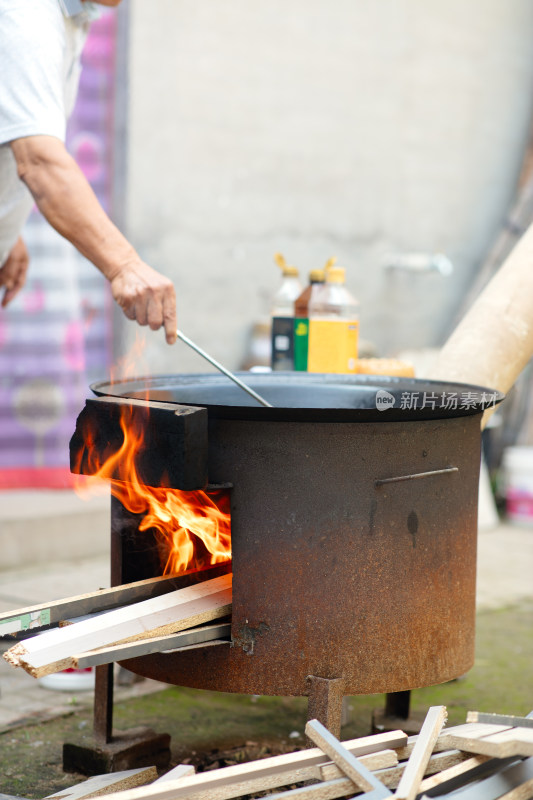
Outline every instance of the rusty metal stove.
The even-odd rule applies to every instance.
[[[152,413],[171,413],[180,426],[178,453],[169,442],[168,425],[162,438],[165,456],[159,468],[156,429],[145,452],[147,474],[162,476],[164,465],[174,488],[196,489],[208,483],[231,487],[233,602],[230,646],[144,656],[124,663],[130,671],[168,683],[227,692],[309,696],[312,709],[335,728],[340,727],[340,699],[347,694],[395,693],[447,681],[464,673],[473,665],[474,649],[477,501],[480,454],[480,415],[485,407],[502,396],[480,388],[407,379],[274,373],[246,379],[276,407],[260,408],[218,375],[162,377],[92,387],[103,399],[89,401],[84,414],[105,416],[127,397]],[[147,546],[146,533],[139,535],[138,521],[113,498],[112,515],[112,583],[122,583],[146,577],[153,567],[135,551]],[[71,446],[76,451],[83,439],[80,427]],[[417,408],[408,407],[407,395],[418,396]],[[211,577],[208,569],[198,579]]]

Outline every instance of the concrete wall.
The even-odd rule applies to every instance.
[[[174,279],[178,295],[180,328],[230,367],[239,365],[250,324],[268,310],[268,299],[279,279],[271,255],[278,249],[305,272],[335,254],[349,270],[349,286],[361,301],[361,334],[390,353],[398,347],[439,343],[460,297],[496,233],[512,199],[528,133],[533,91],[533,3],[523,0],[271,0],[128,0],[129,76],[126,230],[145,259]],[[383,270],[383,260],[389,252],[445,252],[456,265],[453,277],[446,279],[435,273],[413,274]],[[205,365],[182,345],[168,349],[161,334],[147,333],[146,361],[150,372],[205,371]],[[132,341],[134,325],[123,323],[121,350]]]

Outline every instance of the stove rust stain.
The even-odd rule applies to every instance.
[[[256,641],[258,636],[261,636],[265,633],[269,632],[270,628],[266,623],[260,622],[257,627],[251,627],[247,621],[239,626],[237,637],[232,637],[232,646],[242,647],[243,651],[248,655],[253,655]]]
[[[418,516],[414,510],[412,510],[409,515],[407,519],[407,527],[413,541],[413,548],[416,548],[416,538],[418,530],[419,524]]]

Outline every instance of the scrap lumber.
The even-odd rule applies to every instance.
[[[520,759],[513,757],[505,759],[500,759],[481,756],[475,756],[476,759],[487,759],[471,767],[470,770],[455,776],[450,776],[433,788],[425,789],[420,792],[429,797],[447,795],[457,789],[464,787],[468,784],[476,783],[498,772],[500,772],[508,766],[517,764]]]
[[[391,797],[391,792],[351,753],[342,745],[336,737],[332,734],[317,720],[312,720],[307,722],[305,730],[306,735],[343,771],[356,787],[366,792],[378,790],[376,797]]]
[[[505,800],[529,800],[533,795],[532,785],[533,779],[533,757],[508,766],[490,777],[452,793],[453,800]],[[422,795],[421,800],[428,797],[428,795]]]
[[[110,610],[159,596],[197,582],[198,572],[191,572],[180,575],[160,576],[114,587],[98,590],[90,593],[64,598],[0,613],[0,638],[8,636],[14,638],[32,631],[38,631],[45,627],[56,626],[62,621]],[[228,568],[226,564],[208,568],[210,577],[216,577]]]
[[[283,776],[264,778],[246,784],[233,784],[229,789],[229,793],[223,796],[238,797],[253,791],[253,795],[266,790],[299,782],[318,778],[316,769],[310,767],[307,772],[303,769],[297,772],[287,773]],[[345,796],[354,792],[354,785],[352,780],[344,775],[335,764],[324,765],[320,770],[321,771],[329,766],[335,773],[335,777],[327,781],[315,784],[305,788],[312,789],[311,797],[322,797],[326,795],[329,800]],[[396,759],[393,749],[361,756],[358,760],[362,767],[373,770],[388,764],[395,763]],[[220,797],[216,792],[209,791],[198,794],[187,795],[187,798],[193,797],[197,800],[209,800]],[[295,790],[289,790],[269,797],[288,795]],[[373,800],[378,800],[384,795],[372,794]],[[367,800],[370,795],[364,795]],[[391,796],[389,791],[386,797]]]
[[[338,781],[332,781],[321,783],[289,790],[279,793],[273,794],[268,796],[268,800],[334,800],[339,797]],[[358,794],[361,800],[380,800],[384,797],[390,797],[391,794],[384,785],[362,795]],[[344,779],[343,783],[347,783],[349,779]],[[388,792],[384,796],[383,791]],[[349,793],[345,791],[344,794]]]
[[[468,759],[470,755],[457,750],[433,754],[430,758],[424,772],[424,776],[431,776],[457,765]],[[401,762],[395,767],[376,770],[376,776],[387,786],[392,789],[396,789],[403,774],[407,762]]]
[[[454,780],[460,777],[465,779],[466,783],[470,774],[471,776],[475,768],[488,761],[491,757],[479,755],[467,759],[458,764],[426,778],[420,783],[419,792],[424,793],[438,786],[442,788],[444,785],[448,790],[448,785]]]
[[[374,772],[378,770],[384,770],[398,766],[398,761],[395,751],[391,749],[386,749],[374,754],[364,755],[359,758],[360,762],[366,767]],[[345,777],[343,770],[333,762],[328,762],[318,768],[318,773],[315,769],[311,777],[319,777],[323,782]]]
[[[442,741],[451,747],[461,749],[467,752],[491,756],[497,758],[504,758],[510,756],[533,756],[533,730],[526,728],[516,728],[507,726],[484,723],[467,723],[463,726],[459,726],[452,732],[444,733]]]
[[[111,611],[58,629],[53,629],[33,638],[17,643],[4,654],[4,658],[14,666],[21,666],[34,677],[41,677],[73,666],[73,657],[86,651],[121,642],[126,642],[163,635],[196,626],[200,624],[227,615],[231,610],[231,573],[154,598]]]
[[[435,744],[447,718],[447,711],[445,706],[434,706],[429,709],[394,796],[398,800],[414,800]]]
[[[180,764],[175,767],[153,782],[152,785],[156,784],[167,783],[171,781],[176,781],[195,774],[195,767],[190,764]]]
[[[523,717],[508,715],[497,714],[474,711],[467,711],[467,723],[478,723],[497,724],[515,727],[520,727],[533,728],[533,718],[530,716]]]
[[[531,800],[533,797],[533,779],[530,779],[501,796],[498,800]]]
[[[307,750],[271,757],[248,763],[223,768],[202,773],[165,784],[149,786],[110,796],[109,800],[179,800],[183,798],[190,800],[225,800],[309,780],[320,780],[320,767],[329,762],[328,758],[318,747]],[[343,746],[368,767],[383,749],[405,746],[408,738],[401,730],[345,741]]]
[[[94,776],[83,782],[69,788],[63,789],[54,794],[46,796],[45,800],[85,800],[91,798],[146,785],[157,779],[157,769],[153,766]]]
[[[123,644],[114,644],[109,647],[92,650],[72,656],[74,668],[81,669],[106,664],[159,652],[167,652],[186,648],[190,646],[220,640],[231,636],[231,623],[221,623],[219,624],[193,628],[187,630],[158,637],[153,637]]]

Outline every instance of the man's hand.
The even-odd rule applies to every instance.
[[[23,287],[26,281],[26,276],[29,264],[29,255],[23,240],[20,236],[11,250],[5,263],[0,269],[0,286],[5,288],[4,294],[1,303],[1,307],[6,307],[14,298]]]
[[[172,344],[176,341],[177,333],[176,304],[174,288],[172,282],[140,260],[121,269],[110,281],[113,297],[128,318],[136,321],[141,325],[149,325],[151,329],[156,330],[164,326],[167,343]]]

